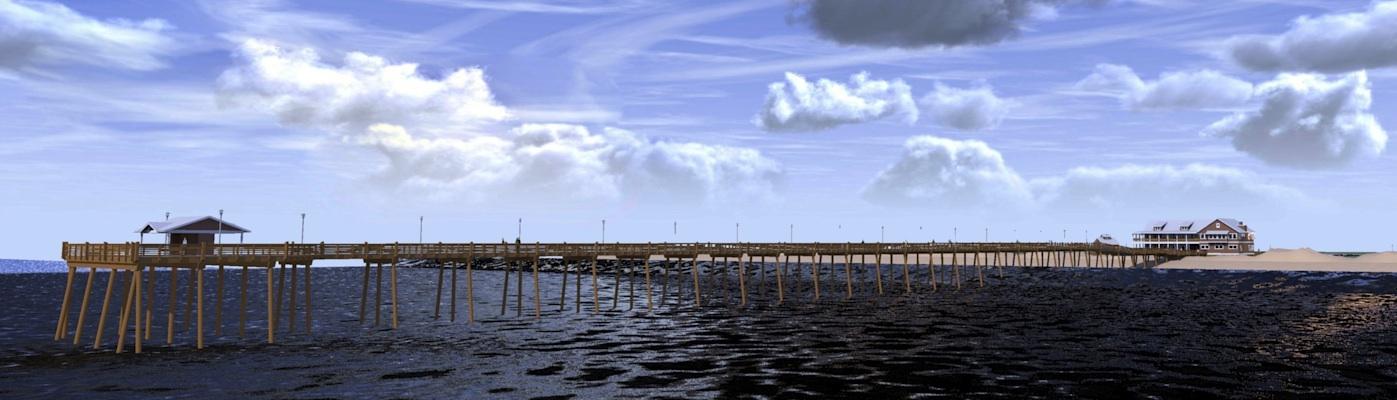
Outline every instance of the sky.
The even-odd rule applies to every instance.
[[[251,230],[247,242],[300,241],[303,212],[305,242],[491,242],[514,239],[535,242],[802,241],[1077,241],[1108,233],[1121,240],[1155,220],[1237,218],[1255,230],[1260,248],[1297,247],[1350,251],[1388,250],[1396,241],[1397,159],[1388,154],[1385,123],[1397,116],[1397,1],[983,0],[944,2],[879,0],[603,1],[402,0],[398,1],[0,1],[0,227],[0,258],[55,259],[63,242],[126,242],[144,222],[175,216],[218,215]]]

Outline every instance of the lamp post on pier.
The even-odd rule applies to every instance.
[[[300,213],[301,220],[300,231],[300,239],[298,243],[304,243],[304,237],[305,225],[306,213],[302,212],[304,213]]]
[[[217,232],[216,239],[216,245],[221,243],[221,236],[223,224],[223,220],[224,210],[220,208],[218,212],[219,214],[219,219]],[[167,221],[168,219],[168,211],[167,213]]]

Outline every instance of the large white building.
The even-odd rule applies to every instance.
[[[1202,251],[1212,253],[1248,253],[1254,250],[1254,232],[1243,221],[1227,218],[1220,218],[1209,220],[1178,220],[1154,222],[1145,230],[1135,232],[1132,238],[1136,246],[1142,248],[1164,248]]]

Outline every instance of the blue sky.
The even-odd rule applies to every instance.
[[[1394,241],[1394,166],[1383,125],[1397,113],[1397,3],[1356,1],[964,1],[515,2],[490,0],[45,2],[0,0],[0,221],[5,227],[0,258],[56,258],[60,241],[134,241],[136,226],[164,215],[211,215],[224,208],[227,218],[251,229],[250,242],[297,240],[300,212],[308,213],[307,241],[417,241],[418,216],[425,216],[425,241],[511,241],[522,217],[525,241],[597,242],[605,218],[608,241],[732,241],[767,241],[813,241],[908,240],[1061,240],[1110,233],[1120,238],[1156,219],[1233,217],[1257,229],[1260,246],[1385,251]]]

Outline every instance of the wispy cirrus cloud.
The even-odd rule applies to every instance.
[[[1240,106],[1250,100],[1253,88],[1251,83],[1211,70],[1200,70],[1165,72],[1155,80],[1145,81],[1128,66],[1112,64],[1098,64],[1092,74],[1075,84],[1075,89],[1103,94],[1119,98],[1125,107],[1135,110],[1225,108]]]
[[[147,19],[139,21],[120,19],[101,20],[83,15],[61,4],[43,1],[0,0],[0,69],[24,70],[41,66],[64,65],[85,65],[143,71],[159,69],[166,66],[164,59],[178,47],[176,40],[169,36],[170,24],[160,19]]]

